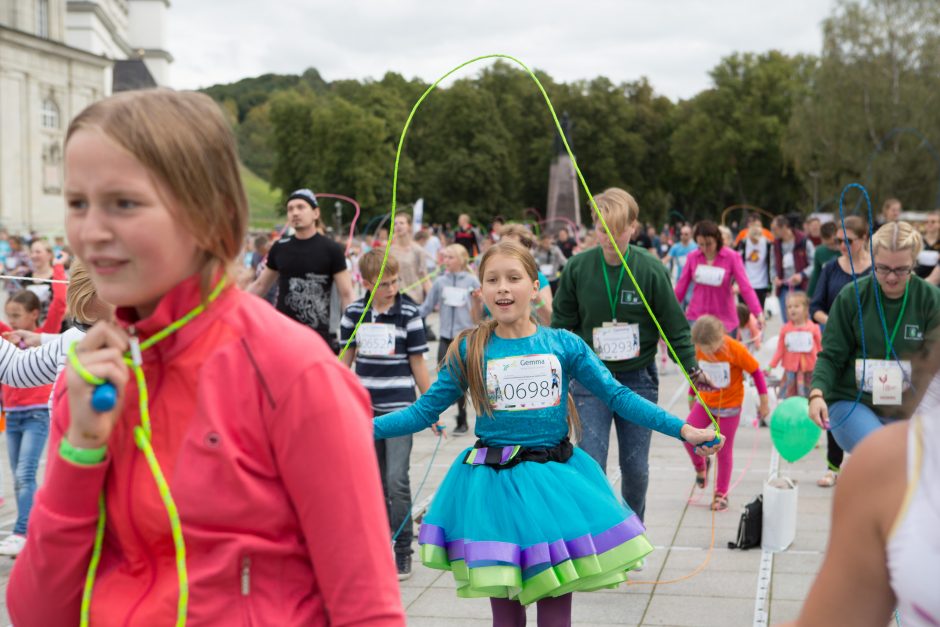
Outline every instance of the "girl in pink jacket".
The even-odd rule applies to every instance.
[[[693,322],[703,315],[712,315],[721,320],[730,336],[737,339],[738,317],[732,282],[737,284],[742,298],[752,313],[763,323],[763,311],[757,296],[748,279],[741,257],[732,249],[722,245],[722,235],[717,225],[706,220],[696,224],[693,233],[699,248],[688,254],[685,265],[675,288],[676,297],[682,303],[690,284],[694,284],[691,300],[686,315],[689,321]]]
[[[805,292],[791,292],[786,298],[786,305],[788,321],[781,329],[775,354],[770,362],[768,371],[782,363],[785,373],[785,378],[781,386],[780,399],[792,396],[808,397],[810,380],[816,364],[817,356],[821,349],[821,333],[818,325],[809,320],[810,301]]]
[[[37,496],[30,525],[30,539],[15,565],[7,591],[8,612],[17,627],[60,625],[405,625],[371,436],[369,397],[318,336],[233,286],[227,273],[243,242],[248,214],[233,137],[217,106],[205,95],[152,90],[124,93],[89,106],[72,121],[66,139],[66,231],[77,256],[85,263],[100,298],[118,307],[115,322],[98,322],[70,352],[65,382],[55,395],[46,481]]]

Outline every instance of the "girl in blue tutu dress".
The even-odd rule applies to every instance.
[[[640,520],[611,489],[602,470],[587,454],[571,445],[569,433],[577,434],[580,424],[567,390],[572,379],[577,379],[621,416],[696,446],[714,440],[714,430],[693,428],[618,383],[586,343],[569,331],[537,326],[530,314],[530,302],[538,296],[537,266],[529,251],[515,242],[503,241],[491,247],[484,255],[479,269],[483,300],[494,318],[458,335],[448,351],[436,382],[415,404],[406,409],[377,418],[374,423],[376,440],[413,433],[437,423],[439,415],[468,390],[477,412],[477,444],[461,453],[447,474],[421,526],[419,538],[421,561],[429,567],[453,571],[460,597],[490,597],[495,626],[525,625],[525,605],[538,601],[538,625],[571,625],[571,592],[613,587],[625,581],[627,572],[653,550]],[[712,454],[721,448],[723,441],[714,447],[697,447],[699,454]]]

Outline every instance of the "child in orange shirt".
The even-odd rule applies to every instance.
[[[780,398],[787,398],[793,396],[808,396],[810,379],[816,363],[817,355],[821,350],[821,333],[817,324],[809,320],[810,300],[804,292],[791,292],[786,299],[788,321],[780,331],[777,348],[769,366],[768,371],[782,362],[786,374],[782,384]]]
[[[691,333],[696,349],[696,356],[700,367],[708,375],[716,389],[712,391],[700,391],[701,398],[719,422],[721,434],[727,438],[724,448],[717,455],[717,482],[711,508],[717,511],[725,511],[728,507],[727,495],[733,468],[733,446],[735,434],[739,424],[744,395],[743,372],[748,372],[752,376],[760,397],[759,416],[764,419],[769,413],[766,381],[758,363],[743,344],[726,335],[723,323],[714,316],[706,315],[701,317],[693,324]],[[699,487],[705,487],[708,469],[706,462],[694,453],[694,448],[685,444],[696,472],[696,481]],[[709,426],[711,422],[706,410],[700,404],[694,403],[686,422],[690,425],[703,428]]]

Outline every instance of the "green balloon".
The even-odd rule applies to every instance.
[[[775,447],[781,456],[790,463],[794,462],[802,458],[812,450],[818,441],[821,430],[808,416],[808,402],[806,398],[798,397],[791,397],[780,403],[772,414],[770,425],[771,437]]]

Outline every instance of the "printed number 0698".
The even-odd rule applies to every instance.
[[[503,395],[507,400],[534,398],[538,396],[547,397],[550,395],[549,382],[544,380],[540,382],[532,381],[525,383],[524,382],[514,385],[508,384],[503,387]]]

